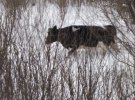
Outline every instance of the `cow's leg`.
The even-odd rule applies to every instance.
[[[108,38],[107,45],[111,45],[111,43],[115,44],[115,42],[114,38],[110,38],[109,40]]]
[[[91,44],[92,47],[96,47],[98,43],[98,41],[96,40],[94,41],[92,41],[92,46]]]
[[[111,36],[107,36],[107,37],[103,39],[103,43],[108,46],[110,46],[112,41],[113,42],[114,42],[114,38]]]
[[[111,44],[111,41],[109,40],[110,41],[104,40],[103,43],[108,46]]]
[[[70,48],[72,49],[68,52],[68,54],[72,54],[75,50],[76,52],[76,50],[79,46],[79,43],[76,37],[72,37],[74,38],[71,40],[66,44],[65,44],[67,49]]]
[[[77,38],[75,38],[71,46],[72,49],[70,50],[68,54],[70,54],[74,53],[79,46],[79,42]]]
[[[77,48],[73,48],[67,53],[70,55],[75,52]]]
[[[106,44],[108,46],[112,45],[111,44],[111,41],[107,41]]]
[[[115,43],[114,37],[112,40],[113,43]]]

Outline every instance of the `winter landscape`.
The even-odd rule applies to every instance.
[[[0,100],[134,100],[135,98],[135,0],[67,0],[6,0],[4,1],[0,1]],[[81,47],[77,49],[71,56],[68,52],[72,49],[67,49],[59,42],[55,42],[49,45],[45,43],[46,39],[48,35],[48,29],[53,27],[56,25],[58,29],[73,25],[79,25],[92,26],[92,25],[104,27],[106,25],[114,25],[117,31],[117,35],[115,38],[115,43],[108,46],[104,45],[104,42],[99,42],[96,47]]]

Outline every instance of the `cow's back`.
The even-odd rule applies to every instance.
[[[81,45],[87,46],[90,47],[96,47],[99,41],[103,41],[103,43],[110,45],[110,44],[113,40],[114,43],[114,35],[116,35],[116,28],[112,25],[107,25],[103,27],[97,26],[91,26],[77,25],[74,25],[66,27],[62,28],[59,28],[58,31],[58,41],[61,42],[62,45],[66,48],[77,48]]]

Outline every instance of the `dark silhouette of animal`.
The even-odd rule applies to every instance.
[[[116,36],[116,28],[112,25],[107,25],[102,27],[98,26],[86,26],[82,25],[76,26],[78,25],[72,25],[74,26],[70,26],[62,28],[57,29],[57,26],[52,27],[54,28],[49,28],[48,31],[48,35],[46,40],[46,44],[50,44],[54,42],[59,41],[63,46],[64,47],[68,49],[71,48],[73,49],[69,52],[71,52],[75,51],[78,47],[82,45],[88,47],[96,47],[99,41],[101,41],[106,45],[108,46],[112,44],[110,43],[115,43],[114,37]]]

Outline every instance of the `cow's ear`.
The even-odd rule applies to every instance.
[[[56,24],[53,28],[54,29],[56,30],[57,28]]]

